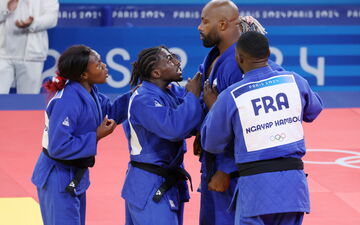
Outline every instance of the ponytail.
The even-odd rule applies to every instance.
[[[62,76],[57,72],[57,76],[52,78],[52,79],[48,81],[44,84],[44,88],[50,93],[53,93],[63,89],[67,80],[66,78]]]

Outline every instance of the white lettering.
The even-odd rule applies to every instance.
[[[347,17],[350,18],[359,18],[360,16],[360,10],[347,10]]]
[[[300,64],[302,68],[305,71],[315,76],[317,80],[317,85],[320,86],[324,86],[325,82],[325,72],[324,74],[325,68],[325,58],[323,57],[318,57],[317,60],[317,68],[315,67],[310,66],[307,61],[307,47],[301,47],[300,50]]]
[[[114,56],[116,55],[120,55],[122,56],[124,60],[130,60],[130,56],[128,52],[124,49],[120,48],[115,48],[111,50],[110,50],[106,56],[106,63],[113,69],[123,74],[123,78],[119,81],[114,80],[112,75],[109,75],[107,82],[111,87],[117,88],[121,88],[127,86],[130,80],[131,76],[130,70],[124,66],[119,64],[114,61]]]

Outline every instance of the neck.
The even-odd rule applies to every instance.
[[[149,82],[159,87],[160,89],[165,90],[169,84],[170,82],[165,81],[158,79],[150,79]]]
[[[218,50],[219,48],[220,55],[224,53],[228,48],[237,42],[240,37],[240,31],[236,31],[229,35],[226,35],[222,40],[217,46]]]
[[[264,67],[268,66],[268,64],[267,60],[265,61],[257,62],[255,61],[251,63],[246,66],[242,66],[244,67],[242,69],[244,74],[252,70],[253,70]]]
[[[90,94],[91,92],[92,84],[91,86],[88,82],[82,81],[79,82]]]

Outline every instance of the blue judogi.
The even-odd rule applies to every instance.
[[[201,176],[201,184],[200,189],[201,193],[200,222],[201,225],[229,225],[234,224],[235,211],[227,210],[230,205],[236,186],[237,181],[237,177],[232,177],[231,180],[230,186],[227,191],[221,192],[209,191],[207,186],[206,177],[208,175],[206,172],[207,168],[211,167],[210,176],[211,176],[218,170],[230,174],[233,172],[237,171],[233,155],[233,148],[230,144],[227,148],[229,150],[222,154],[216,154],[215,159],[214,166],[206,165],[210,163],[206,159],[205,155],[210,153],[203,153],[200,158],[202,175]],[[209,79],[210,86],[215,86],[219,94],[228,87],[242,79],[243,75],[236,61],[236,53],[235,49],[237,44],[233,44],[220,56],[214,65],[208,79]],[[199,72],[206,75],[206,72],[211,65],[215,58],[219,56],[219,50],[215,46],[209,53],[202,64],[199,67]],[[270,60],[268,62],[272,69],[280,71],[285,70],[281,67]],[[206,76],[202,76],[204,82]]]
[[[106,114],[119,124],[127,118],[127,105],[130,97],[129,93],[118,97],[112,105],[110,100],[105,96],[98,92],[95,86],[92,88],[91,95],[80,83],[68,81],[64,88],[56,93],[54,97],[48,103],[45,114],[45,126],[42,143],[43,148],[47,149],[49,155],[53,158],[64,160],[70,160],[95,156],[97,151],[96,129],[101,123]],[[85,215],[86,191],[90,184],[88,169],[84,174],[79,184],[75,190],[75,195],[66,192],[65,189],[73,178],[78,168],[73,166],[65,165],[50,158],[42,152],[39,157],[32,176],[32,181],[37,187],[43,220],[45,225],[85,225]]]
[[[306,80],[293,72],[281,71],[274,71],[270,66],[253,70],[245,74],[243,80],[231,86],[221,93],[206,118],[201,129],[202,145],[205,150],[214,153],[224,153],[229,142],[234,144],[235,160],[237,164],[277,158],[301,158],[306,152],[303,136],[302,121],[309,122],[313,121],[322,110],[322,102],[318,95],[311,90]],[[247,176],[242,176],[238,179],[237,190],[235,224],[261,224],[261,220],[272,220],[283,221],[276,224],[301,224],[302,216],[298,214],[290,215],[285,213],[298,212],[302,214],[310,211],[309,193],[305,173],[301,170],[288,170],[276,172],[268,172]]]
[[[131,161],[156,165],[168,169],[173,162],[177,161],[177,167],[182,166],[182,158],[186,150],[184,139],[190,136],[203,119],[203,114],[199,99],[191,93],[186,93],[184,88],[172,85],[164,91],[154,84],[144,81],[141,86],[133,94],[129,102],[128,123],[124,127],[129,143],[130,157]],[[121,196],[126,200],[126,225],[138,225],[155,224],[160,225],[177,224],[181,225],[183,220],[183,212],[184,202],[189,201],[189,195],[186,181],[179,181],[167,191],[158,203],[152,200],[153,197],[159,187],[165,180],[163,177],[136,167],[129,165]]]

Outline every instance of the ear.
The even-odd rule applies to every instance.
[[[159,70],[155,69],[151,72],[151,77],[155,79],[159,79],[161,76],[161,72]]]
[[[238,65],[242,64],[243,62],[244,64],[244,58],[242,54],[237,53],[236,56],[236,60]]]
[[[88,75],[87,72],[83,72],[80,76],[80,79],[83,80],[87,80],[88,79]]]
[[[238,66],[242,72],[245,70],[243,69],[245,60],[243,56],[242,58],[242,55],[237,55],[236,57],[236,61]]]
[[[271,54],[270,49],[268,49],[267,54],[267,58],[269,58]]]
[[[223,31],[227,29],[228,25],[228,21],[224,19],[221,19],[218,24],[218,27],[220,31]]]
[[[240,54],[239,59],[239,61],[241,64],[244,63],[244,56],[243,58]]]

